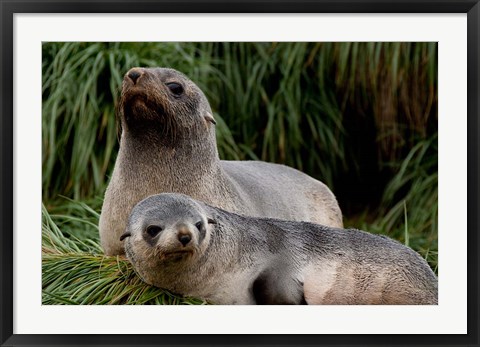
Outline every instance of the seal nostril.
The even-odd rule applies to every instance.
[[[191,241],[191,237],[190,235],[186,235],[184,234],[179,236],[179,241],[183,244],[181,245],[185,246]]]
[[[128,77],[136,84],[136,83],[138,79],[141,75],[141,73],[137,70],[133,70],[128,73]]]

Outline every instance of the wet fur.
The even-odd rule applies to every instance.
[[[184,75],[172,69],[156,68],[141,70],[145,73],[138,79],[136,85],[125,76],[117,110],[120,138],[120,147],[113,172],[105,196],[99,223],[101,243],[106,255],[115,255],[125,253],[120,236],[125,230],[128,214],[136,203],[151,195],[163,192],[174,192],[183,193],[210,204],[240,214],[317,222],[326,225],[342,227],[342,215],[334,195],[324,184],[294,169],[285,166],[257,161],[224,161],[219,159],[216,142],[214,122],[209,104],[202,91]],[[169,91],[165,84],[173,81],[183,84],[185,94],[177,99]]]
[[[125,240],[126,253],[137,272],[147,283],[184,295],[202,298],[216,304],[396,304],[400,305],[437,304],[437,279],[425,260],[411,249],[391,239],[357,230],[348,230],[323,226],[307,222],[299,222],[265,218],[248,217],[222,210],[192,199],[182,194],[158,194],[143,200],[132,210],[126,232],[130,234]],[[209,219],[215,220],[215,224],[207,223],[205,237],[194,245],[195,252],[190,256],[170,261],[161,255],[164,247],[181,248],[175,238],[176,223],[188,224],[195,233],[194,222]],[[154,246],[147,244],[142,236],[145,226],[154,223],[165,223],[167,230]]]

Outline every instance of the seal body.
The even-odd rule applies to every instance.
[[[437,304],[437,278],[424,259],[411,249],[385,236],[380,236],[357,230],[347,230],[318,225],[313,223],[243,216],[210,206],[182,194],[170,194],[165,193],[148,197],[134,206],[124,235],[126,254],[137,272],[145,282],[187,296],[202,298],[216,304],[421,304]]]
[[[215,135],[215,124],[209,104],[202,91],[187,77],[175,70],[162,68],[134,68],[125,75],[117,111],[118,123],[120,127],[120,146],[113,173],[106,191],[99,224],[101,243],[106,255],[115,255],[124,253],[123,242],[119,241],[120,235],[124,232],[128,214],[136,203],[150,195],[166,192],[183,193],[217,207],[246,215],[272,217],[291,220],[311,221],[332,226],[342,227],[342,215],[334,195],[323,183],[287,166],[256,161],[224,161],[219,159]]]

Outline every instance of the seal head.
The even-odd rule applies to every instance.
[[[183,74],[171,69],[163,68],[142,68],[136,67],[126,72],[122,85],[122,90],[118,106],[117,114],[120,118],[118,124],[120,125],[119,134],[124,127],[134,136],[149,136],[172,148],[183,137],[198,134],[199,130],[203,132],[208,131],[208,123],[216,124],[208,102],[202,91],[189,79]]]
[[[176,272],[192,266],[209,245],[209,229],[211,224],[216,224],[215,220],[208,217],[200,204],[193,200],[179,194],[162,194],[156,199],[146,199],[137,204],[133,210],[125,233],[121,236],[121,240],[125,240],[125,248],[127,256],[134,262],[142,264],[137,267],[137,271],[144,281],[152,285],[162,286],[166,279],[171,283],[176,276]],[[162,202],[157,205],[157,200]]]

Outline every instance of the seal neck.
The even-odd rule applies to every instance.
[[[174,146],[166,145],[154,137],[148,136],[136,137],[125,131],[122,135],[118,157],[124,157],[119,161],[128,164],[123,167],[125,176],[131,177],[134,181],[143,180],[148,181],[150,186],[154,186],[157,191],[177,191],[193,195],[199,189],[212,189],[222,174],[214,132],[212,131],[205,139],[192,138],[180,139]]]

